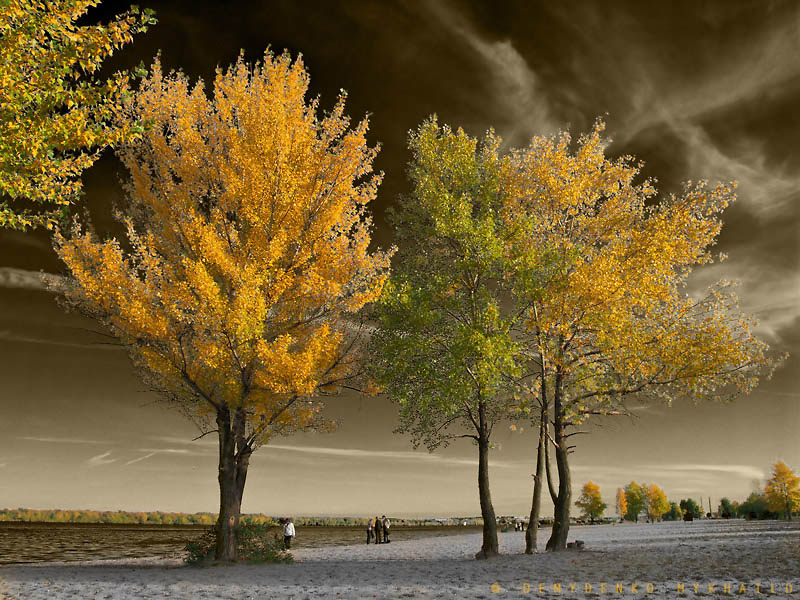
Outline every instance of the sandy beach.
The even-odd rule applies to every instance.
[[[179,558],[114,560],[6,566],[0,569],[0,591],[5,599],[92,598],[113,600],[155,598],[191,599],[322,598],[611,598],[712,598],[716,597],[800,599],[800,523],[725,521],[702,521],[691,523],[632,524],[572,527],[569,540],[584,540],[587,550],[523,556],[524,533],[510,531],[500,535],[503,555],[485,562],[471,559],[480,544],[480,535],[475,533],[379,545],[335,546],[294,550],[295,563],[287,565],[247,565],[185,568]],[[540,530],[539,543],[543,547],[550,530]]]

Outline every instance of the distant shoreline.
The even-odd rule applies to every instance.
[[[191,525],[210,526],[216,523],[217,513],[205,512],[189,513],[157,511],[108,511],[17,508],[19,509],[0,509],[0,523],[7,522],[114,524],[179,525]],[[241,514],[241,522],[249,524],[279,525],[282,516],[292,516],[296,525],[301,526],[365,526],[372,515],[363,517],[345,516],[307,516],[285,515],[275,516],[258,513]],[[394,515],[388,515],[394,524],[399,526],[408,525],[413,526],[426,525],[482,525],[482,518],[473,516],[439,517],[405,517]]]

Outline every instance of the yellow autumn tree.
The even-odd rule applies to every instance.
[[[155,21],[151,11],[132,8],[104,25],[77,25],[89,9],[100,4],[100,0],[6,0],[0,3],[0,158],[0,227],[23,230],[38,226],[51,226],[81,192],[80,174],[94,162],[104,148],[118,144],[139,134],[142,124],[118,119],[120,104],[129,87],[129,73],[119,72],[104,80],[97,80],[96,74],[103,61]]]
[[[765,494],[769,509],[774,512],[783,514],[787,520],[791,520],[793,512],[800,510],[800,479],[784,462],[779,460],[773,466],[772,474],[765,487]]]
[[[618,488],[616,495],[616,511],[619,516],[623,518],[627,512],[628,508],[627,498],[625,492],[622,488]]]
[[[350,127],[343,94],[329,113],[319,118],[316,100],[306,101],[309,78],[300,59],[268,54],[252,67],[241,58],[227,70],[218,70],[210,99],[201,81],[193,86],[182,73],[163,74],[158,61],[126,109],[126,117],[152,122],[139,141],[123,147],[119,156],[131,173],[126,191],[130,207],[120,217],[128,235],[126,246],[114,239],[102,241],[77,226],[67,235],[56,236],[56,249],[72,276],[62,288],[69,303],[105,324],[129,351],[133,361],[154,390],[173,401],[204,429],[218,433],[220,502],[216,557],[222,560],[236,559],[236,532],[251,452],[272,437],[321,425],[317,395],[347,384],[357,366],[360,331],[352,315],[379,295],[389,266],[389,253],[369,251],[371,220],[365,207],[375,196],[380,179],[371,166],[378,149],[366,145],[367,120]]]
[[[655,200],[656,190],[649,180],[639,181],[639,167],[629,156],[613,160],[604,155],[603,124],[599,123],[573,145],[569,135],[534,138],[528,147],[514,151],[504,190],[509,200],[503,218],[511,230],[523,229],[527,236],[510,235],[507,249],[513,260],[509,278],[516,280],[516,294],[530,301],[525,335],[540,386],[530,386],[535,402],[551,404],[549,417],[558,475],[553,532],[547,546],[551,551],[565,548],[568,530],[571,489],[569,465],[570,437],[588,416],[624,414],[626,397],[655,398],[669,403],[673,398],[687,397],[697,401],[711,398],[728,399],[753,390],[762,375],[771,374],[776,362],[766,357],[767,346],[753,335],[754,321],[739,312],[729,284],[722,282],[700,298],[686,294],[685,283],[692,270],[716,259],[710,251],[721,229],[721,213],[734,198],[732,186],[709,187],[702,183],[687,183],[681,194]]]
[[[650,484],[646,489],[647,510],[651,523],[660,520],[670,509],[670,504],[663,489],[655,484]]]
[[[592,523],[602,515],[607,505],[603,502],[598,485],[589,480],[583,487],[581,495],[575,503],[576,506],[581,509],[585,517],[590,519]]]

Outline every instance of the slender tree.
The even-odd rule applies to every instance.
[[[616,513],[622,518],[624,518],[628,510],[627,498],[625,492],[622,488],[618,488],[616,495]]]
[[[766,497],[769,510],[778,513],[783,513],[787,520],[791,520],[793,512],[800,510],[800,479],[784,462],[779,460],[773,466],[772,474],[765,487],[764,493]]]
[[[530,516],[525,538],[526,542],[525,553],[532,554],[536,552],[537,546],[537,537],[541,507],[542,491],[545,485],[543,478],[546,472],[549,480],[550,476],[549,464],[545,466],[545,461],[549,460],[547,452],[548,444],[547,434],[548,422],[548,405],[545,397],[540,396],[538,431],[538,440],[535,472],[534,476],[534,486]],[[552,482],[550,482],[550,489],[552,492]]]
[[[581,496],[574,504],[581,509],[585,518],[589,518],[592,523],[603,514],[607,506],[603,501],[600,493],[599,486],[591,481],[583,485]]]
[[[636,182],[639,169],[628,156],[613,161],[605,157],[600,122],[589,135],[581,137],[574,152],[567,133],[554,138],[534,138],[528,147],[514,152],[503,191],[510,204],[504,213],[509,227],[526,229],[528,236],[511,236],[507,245],[511,256],[526,254],[515,246],[537,248],[536,290],[525,316],[528,352],[539,357],[542,387],[552,407],[549,415],[558,478],[553,531],[547,546],[551,551],[566,548],[572,492],[569,467],[570,439],[588,416],[626,414],[625,399],[632,396],[669,402],[676,397],[729,399],[754,389],[761,374],[770,374],[776,363],[766,357],[767,346],[753,336],[754,322],[738,313],[735,300],[724,284],[714,288],[702,299],[687,296],[684,283],[692,268],[712,262],[710,250],[721,228],[720,214],[734,197],[732,189],[723,185],[709,190],[703,183],[687,185],[682,194],[653,202],[655,191],[650,181]]]
[[[400,406],[401,431],[411,433],[414,445],[424,444],[431,452],[457,438],[471,439],[478,448],[478,488],[484,535],[478,558],[490,557],[499,553],[495,515],[490,493],[488,460],[493,427],[517,405],[508,380],[519,374],[520,346],[512,340],[511,329],[516,313],[503,300],[506,289],[504,257],[505,231],[500,215],[503,208],[501,181],[503,161],[497,155],[499,140],[490,132],[480,143],[460,130],[454,131],[430,118],[409,136],[413,157],[408,171],[413,187],[410,195],[402,199],[392,218],[399,246],[393,272],[380,301],[371,364],[374,376],[382,390]]]
[[[317,101],[305,101],[309,80],[301,60],[269,55],[252,67],[240,60],[226,71],[218,70],[211,100],[200,82],[192,87],[182,74],[163,75],[157,62],[124,116],[153,123],[138,142],[123,148],[120,155],[131,176],[127,189],[129,208],[120,217],[127,231],[128,251],[116,240],[102,241],[76,227],[69,236],[57,235],[55,248],[72,274],[62,289],[69,303],[102,322],[123,345],[152,388],[184,410],[207,433],[218,433],[220,506],[217,528],[217,560],[237,559],[236,530],[251,453],[274,436],[322,426],[316,394],[344,386],[356,367],[358,335],[352,315],[379,294],[388,269],[388,254],[368,251],[370,222],[365,205],[375,197],[380,178],[370,173],[377,150],[366,145],[367,120],[350,129],[342,95],[326,117],[317,117]]]
[[[101,0],[6,0],[0,4],[0,161],[0,227],[23,230],[39,226],[51,227],[81,191],[80,174],[95,161],[103,149],[134,138],[141,133],[141,122],[119,119],[119,108],[129,88],[129,72],[119,72],[104,80],[96,79],[96,73],[107,58],[155,21],[152,11],[133,8],[104,25],[77,25],[90,8],[99,5]]]

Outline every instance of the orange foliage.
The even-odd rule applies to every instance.
[[[710,251],[721,229],[721,213],[735,197],[732,186],[707,187],[704,183],[687,184],[682,195],[669,197],[656,204],[648,202],[656,193],[650,181],[636,182],[640,170],[629,156],[614,161],[604,156],[603,124],[599,122],[591,133],[581,138],[574,153],[567,133],[554,138],[534,138],[529,147],[514,152],[506,173],[509,200],[506,217],[509,227],[529,231],[526,237],[510,236],[509,251],[518,272],[536,267],[533,285],[518,287],[518,293],[529,297],[528,326],[534,350],[548,375],[559,372],[564,389],[565,416],[575,425],[586,415],[613,412],[621,395],[643,392],[660,394],[667,401],[682,394],[696,400],[750,392],[758,383],[760,374],[770,374],[777,363],[766,356],[767,346],[753,335],[755,320],[738,313],[729,282],[722,282],[703,297],[692,297],[685,293],[685,282],[692,269],[716,260]]]
[[[141,123],[116,119],[121,100],[129,91],[129,73],[120,72],[103,81],[95,78],[102,62],[155,21],[151,10],[140,11],[135,7],[104,25],[76,25],[89,9],[99,4],[100,0],[6,0],[0,4],[0,179],[0,194],[8,197],[0,201],[0,226],[23,230],[38,226],[52,227],[59,215],[81,192],[80,173],[93,164],[102,149],[136,137],[141,129]],[[19,199],[29,203],[20,206]]]
[[[116,240],[100,241],[76,225],[69,236],[58,234],[55,248],[73,276],[63,290],[69,302],[104,322],[128,349],[155,389],[172,399],[187,403],[194,417],[212,416],[223,409],[245,416],[249,429],[246,444],[251,448],[277,434],[319,425],[319,404],[309,398],[321,389],[331,390],[352,374],[355,326],[351,315],[379,295],[389,265],[389,253],[368,252],[371,221],[364,206],[374,198],[381,177],[370,172],[377,150],[366,144],[367,120],[351,128],[344,111],[344,94],[325,118],[317,118],[317,100],[305,102],[309,78],[301,61],[266,53],[263,62],[250,67],[241,59],[226,71],[218,70],[211,100],[200,82],[192,87],[183,74],[163,74],[158,61],[127,108],[126,116],[151,123],[139,142],[124,147],[119,154],[132,175],[127,186],[130,209],[121,218],[127,230],[129,253]]]

